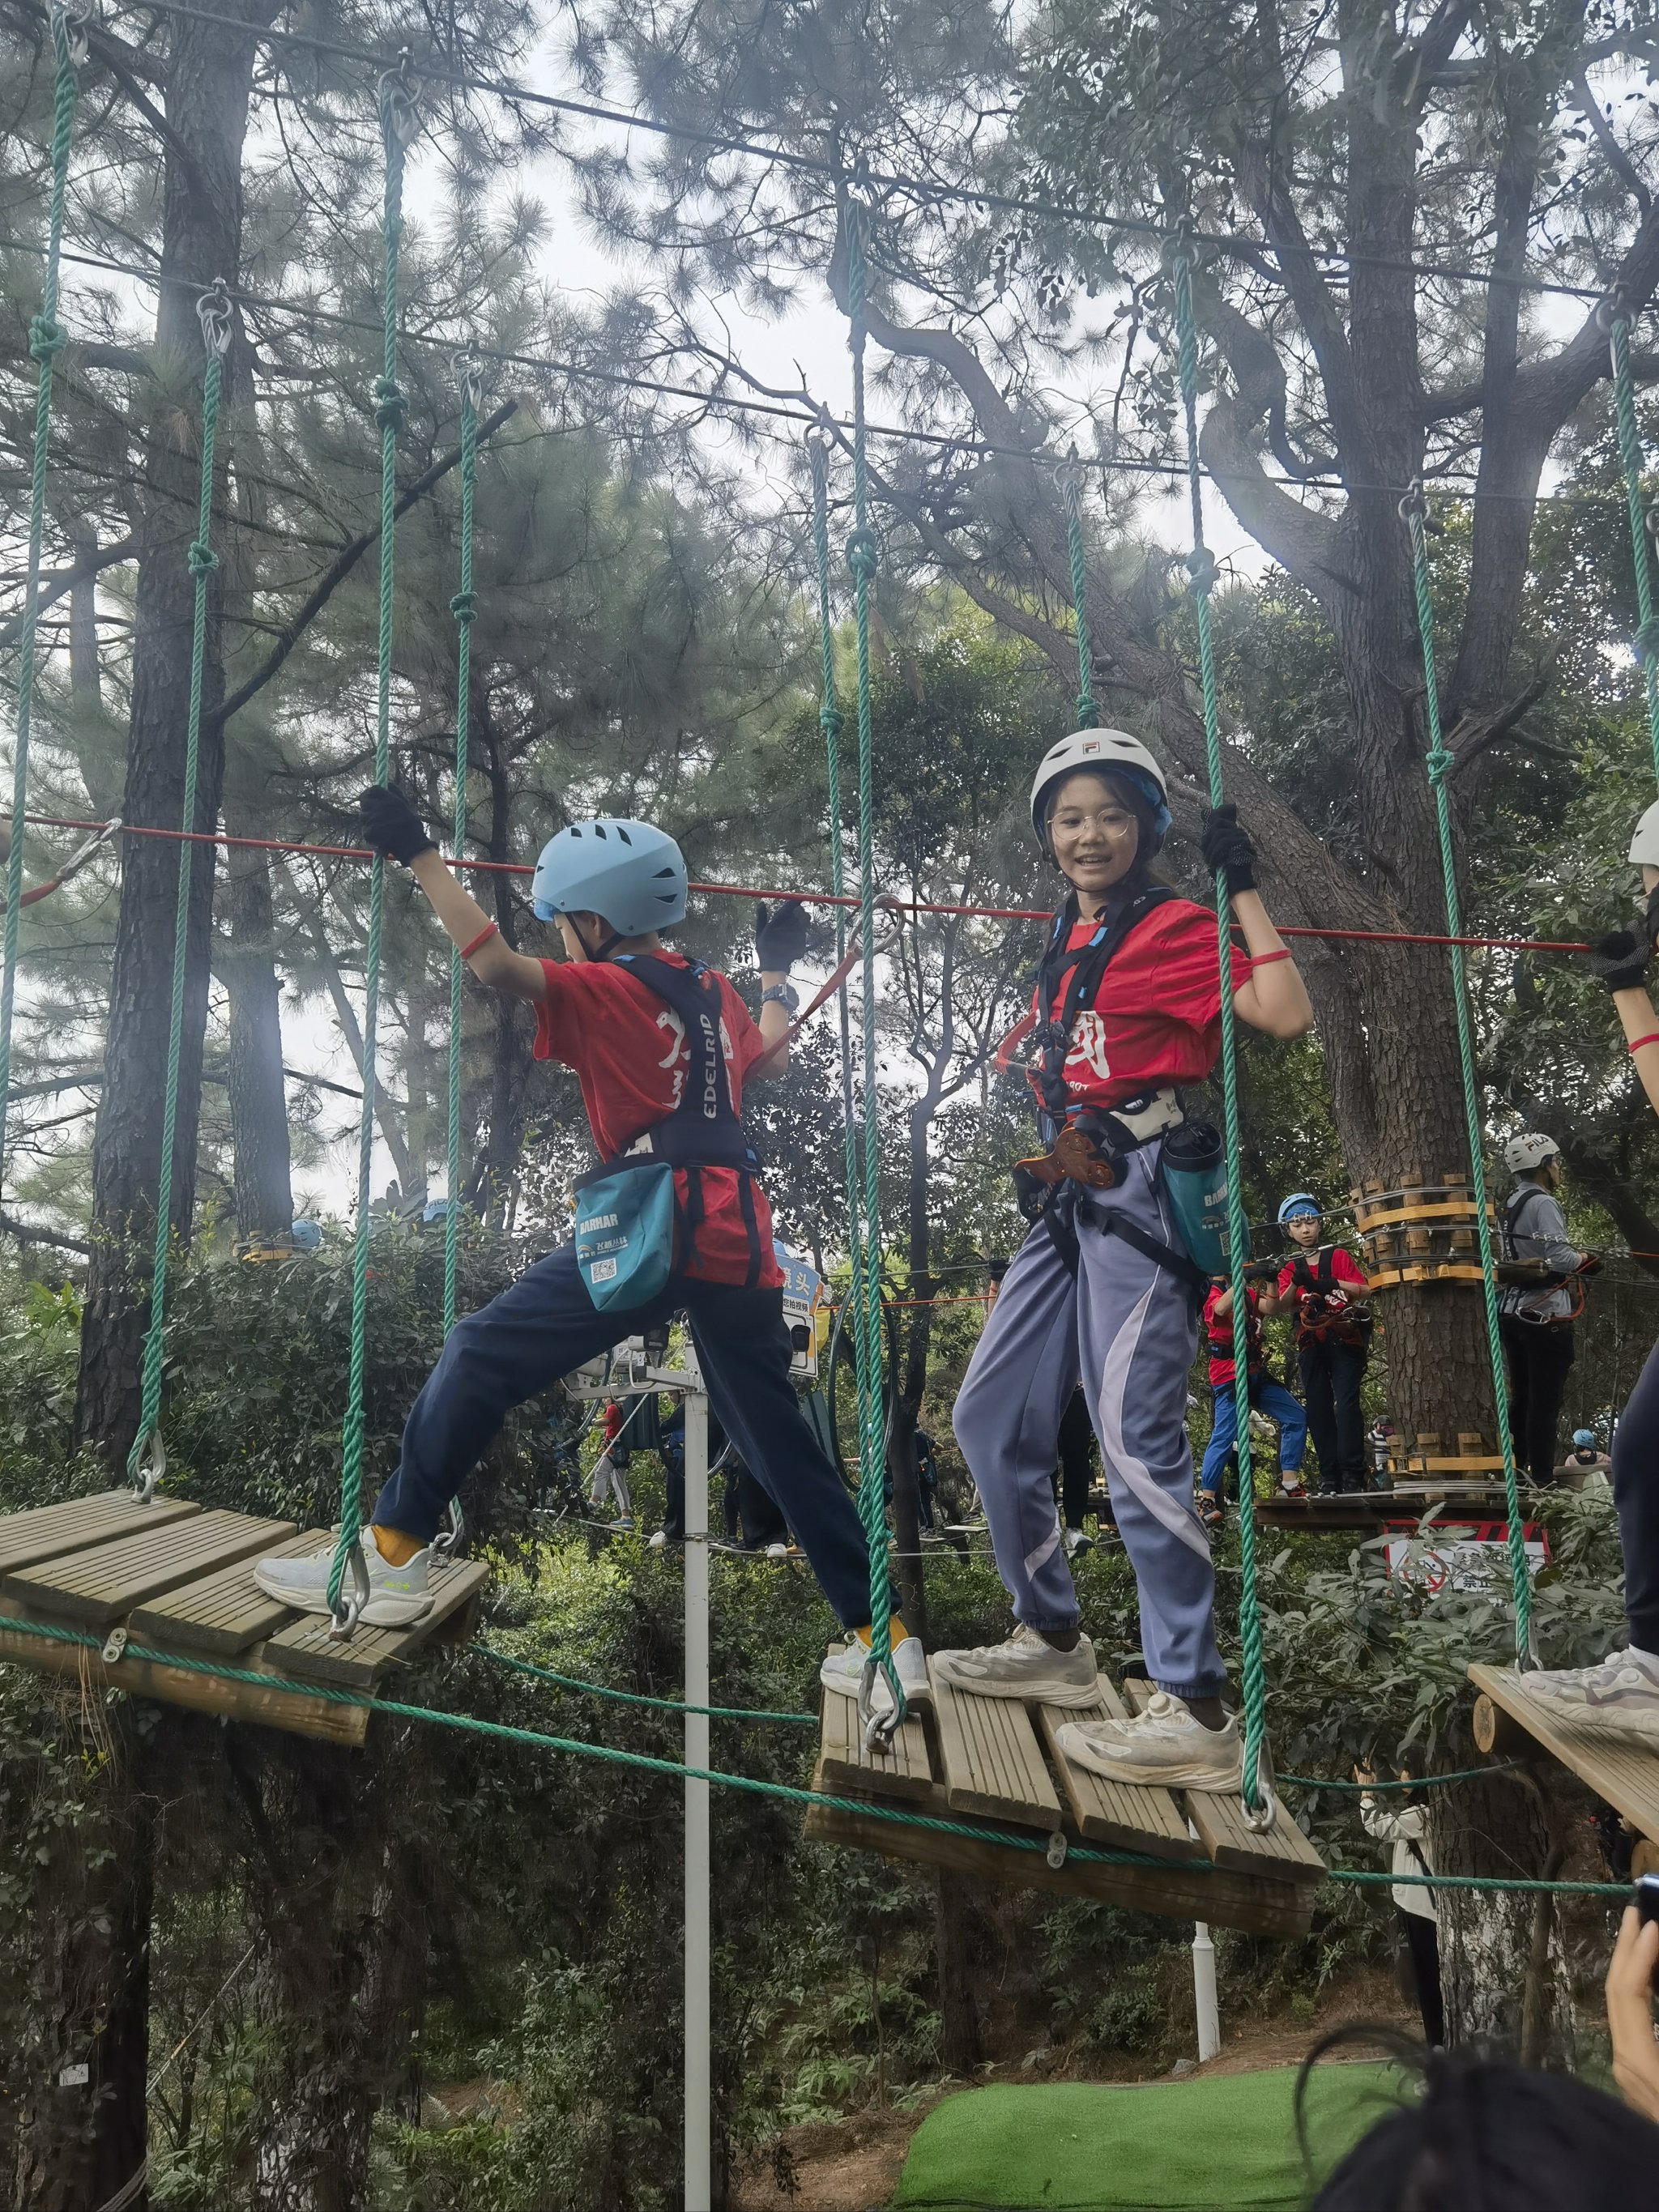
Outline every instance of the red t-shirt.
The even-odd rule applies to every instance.
[[[1217,1322],[1214,1310],[1226,1286],[1216,1284],[1207,1294],[1203,1310],[1204,1327],[1210,1350],[1208,1370],[1211,1385],[1219,1387],[1232,1383],[1237,1371],[1233,1354],[1233,1316],[1231,1310],[1225,1319]],[[1248,1370],[1254,1373],[1262,1362],[1262,1340],[1258,1293],[1254,1288],[1246,1288]]]
[[[1346,1285],[1358,1291],[1363,1297],[1368,1293],[1365,1278],[1350,1252],[1340,1244],[1328,1248],[1316,1248],[1310,1251],[1298,1250],[1281,1270],[1278,1278],[1278,1290],[1281,1297],[1289,1293],[1292,1287],[1297,1261],[1306,1261],[1310,1276],[1317,1276],[1322,1250],[1329,1252],[1331,1261],[1330,1272],[1336,1285]]]
[[[576,1072],[595,1143],[603,1158],[614,1158],[642,1133],[672,1113],[683,1090],[690,1059],[690,1044],[679,1016],[625,967],[611,962],[544,962],[545,994],[538,1006],[534,1057],[556,1060]],[[691,1256],[676,1255],[681,1271],[699,1280],[741,1285],[748,1279],[751,1250],[739,1199],[739,1170],[709,1166],[700,1170],[703,1210]],[[740,1114],[744,1079],[768,1048],[741,999],[725,975],[714,975],[720,999],[720,1040],[732,1105]],[[772,1250],[773,1228],[767,1200],[757,1183],[751,1191],[762,1259],[758,1285],[780,1288],[783,1279]],[[652,956],[678,968],[690,965],[681,955],[665,950]],[[677,1170],[676,1188],[683,1206],[687,1199],[687,1172]]]
[[[1159,904],[1137,925],[1110,961],[1091,1006],[1081,1009],[1073,1025],[1063,1078],[1072,1103],[1107,1109],[1148,1090],[1200,1081],[1208,1076],[1218,1054],[1220,1013],[1215,916],[1210,909],[1176,897]],[[1036,1025],[1048,1023],[1069,984],[1073,968],[1066,966],[1053,1006],[1038,1006],[1004,1046],[1005,1055]],[[1099,925],[1085,920],[1073,926],[1066,950],[1076,954],[1085,949]],[[1249,978],[1255,963],[1235,947],[1231,970],[1235,990]],[[1041,1103],[1041,1054],[1034,1051],[1028,1058],[1028,1074]]]

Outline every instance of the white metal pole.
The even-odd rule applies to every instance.
[[[1199,2063],[1203,2063],[1218,2055],[1221,2046],[1213,1946],[1206,1923],[1195,1922],[1192,1951]]]
[[[712,2212],[710,2004],[710,1784],[690,1778],[685,1784],[684,1894],[684,2212]],[[685,1401],[684,1698],[688,1705],[710,1703],[708,1510],[708,1398],[702,1391],[691,1391]],[[708,1768],[710,1747],[708,1714],[688,1712],[684,1717],[684,1755],[687,1766]]]

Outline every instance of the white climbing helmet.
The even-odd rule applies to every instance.
[[[1503,1157],[1505,1168],[1512,1173],[1531,1171],[1540,1166],[1547,1160],[1559,1155],[1559,1147],[1551,1138],[1540,1133],[1526,1133],[1511,1139],[1504,1146]]]
[[[1031,787],[1030,808],[1034,829],[1044,854],[1051,853],[1047,825],[1048,799],[1054,786],[1072,774],[1082,771],[1118,774],[1139,792],[1153,811],[1154,852],[1170,826],[1166,778],[1154,757],[1142,743],[1124,731],[1110,728],[1092,728],[1076,731],[1049,747],[1039,764]]]
[[[1647,807],[1638,821],[1633,833],[1628,857],[1632,865],[1659,867],[1659,800]]]

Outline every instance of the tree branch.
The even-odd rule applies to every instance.
[[[137,544],[137,538],[131,536],[77,558],[69,568],[42,577],[38,604],[40,613],[45,611],[71,591],[75,584],[133,557]],[[0,651],[8,648],[21,637],[24,619],[21,613],[0,629]]]

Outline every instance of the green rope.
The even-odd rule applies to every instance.
[[[3,1183],[4,1146],[22,893],[27,776],[35,675],[36,646],[52,397],[53,359],[67,341],[56,319],[68,163],[78,88],[77,66],[86,59],[85,10],[72,11],[60,2],[51,11],[51,33],[56,57],[48,226],[40,312],[29,324],[29,351],[37,364],[24,597],[21,614],[3,937],[3,977],[0,979],[0,1186]]]
[[[884,1677],[893,1699],[892,1728],[903,1719],[907,1705],[890,1655],[890,1597],[885,1515],[884,1443],[879,1278],[880,1243],[874,933],[872,749],[868,599],[878,562],[878,545],[868,520],[865,401],[866,209],[855,197],[848,204],[848,280],[854,403],[854,528],[848,541],[847,559],[854,583],[858,788],[859,918],[862,984],[862,1204],[858,1346],[861,1346],[859,1382],[861,1480],[859,1505],[869,1555],[872,1658]]]
[[[753,1723],[817,1726],[819,1717],[813,1713],[706,1705],[616,1689],[565,1674],[513,1656],[489,1645],[479,1644],[473,1646],[482,1656],[510,1670],[584,1695],[679,1714],[688,1713]]]
[[[1380,1779],[1367,1783],[1325,1778],[1314,1778],[1287,1773],[1277,1775],[1277,1781],[1304,1788],[1363,1794],[1412,1790],[1447,1786],[1518,1769],[1528,1764],[1524,1759],[1509,1759],[1492,1762],[1479,1769],[1431,1773],[1406,1781]]]
[[[232,311],[222,283],[198,300],[198,309],[205,350],[201,418],[198,532],[186,559],[194,586],[192,639],[180,820],[185,833],[179,848],[167,1050],[157,1186],[154,1253],[148,1322],[143,1352],[141,1416],[128,1461],[127,1475],[149,1494],[167,1464],[159,1427],[176,1127],[184,1022],[190,905],[198,847],[188,839],[195,826],[210,586],[217,561],[210,545],[216,431],[224,359],[233,329]],[[140,1463],[148,1452],[151,1464],[141,1477]]]
[[[1098,712],[1092,689],[1092,664],[1088,630],[1086,597],[1086,568],[1082,508],[1083,476],[1073,458],[1061,471],[1059,481],[1066,514],[1069,568],[1079,667],[1078,721],[1080,728],[1092,728],[1098,725]]]
[[[377,853],[372,863],[365,959],[362,1091],[353,1258],[348,1402],[343,1428],[340,1529],[326,1592],[337,1632],[348,1633],[355,1622],[356,1606],[342,1607],[341,1590],[349,1571],[360,1602],[367,1577],[361,1551],[368,1263],[370,1231],[380,970],[385,872],[384,856]],[[381,506],[374,781],[385,785],[389,776],[397,438],[406,409],[396,374],[402,193],[405,149],[419,124],[412,92],[399,72],[387,72],[380,81],[380,118],[385,155],[382,374],[375,387],[376,418],[381,438]]]
[[[657,1774],[681,1782],[690,1778],[738,1791],[930,1832],[1047,1855],[1049,1840],[1046,1835],[995,1829],[921,1814],[862,1799],[833,1796],[801,1787],[678,1762],[349,1690],[127,1643],[120,1658],[325,1704],[356,1709]],[[1629,1884],[1557,1881],[1515,1877],[1402,1875],[1360,1869],[1329,1869],[1325,1879],[1363,1887],[1403,1884],[1436,1889],[1598,1895],[1627,1900]],[[1065,1863],[1141,1869],[1171,1875],[1210,1874],[1218,1869],[1204,1859],[1174,1862],[1142,1854],[1068,1844]],[[74,1628],[0,1614],[0,1631],[99,1654],[104,1638]]]
[[[1266,1739],[1266,1685],[1256,1565],[1254,1483],[1249,1426],[1248,1309],[1244,1276],[1249,1233],[1243,1201],[1235,1012],[1232,1000],[1231,903],[1224,871],[1217,870],[1214,880],[1219,984],[1220,1048],[1228,1200],[1228,1254],[1233,1338],[1235,1430],[1238,1461],[1239,1613],[1244,1728],[1243,1796],[1247,1810],[1265,1816],[1271,1814],[1271,1761]],[[1216,566],[1205,542],[1196,414],[1198,360],[1189,249],[1183,241],[1172,258],[1193,544],[1188,562],[1197,628],[1210,806],[1214,810],[1223,804],[1224,788],[1218,696],[1209,606]]]
[[[1625,484],[1632,547],[1638,622],[1634,641],[1636,654],[1644,673],[1646,707],[1656,775],[1659,777],[1659,624],[1655,619],[1650,551],[1642,501],[1642,457],[1630,360],[1628,307],[1622,288],[1618,288],[1599,307],[1597,319],[1609,338],[1619,452]]]
[[[473,515],[477,470],[477,416],[481,392],[479,364],[469,349],[457,359],[460,398],[460,446],[459,586],[449,605],[458,627],[453,856],[458,863],[463,860],[466,838],[471,634],[477,605],[473,585]],[[458,1200],[461,1176],[461,1079],[464,966],[458,946],[451,945],[447,1091],[447,1200],[444,1249],[443,1328],[446,1339],[454,1324],[456,1308]]]
[[[1498,1312],[1484,1159],[1481,1118],[1463,948],[1455,944],[1449,947],[1470,1176],[1482,1274],[1482,1293],[1508,1517],[1506,1534],[1515,1608],[1517,1662],[1522,1668],[1537,1664],[1531,1626],[1531,1583],[1524,1541]],[[1425,764],[1434,798],[1449,936],[1460,937],[1462,930],[1447,777],[1455,760],[1443,744],[1433,640],[1433,612],[1425,532],[1425,503],[1419,486],[1400,505],[1409,529],[1417,617],[1425,677],[1425,700],[1429,744]]]

